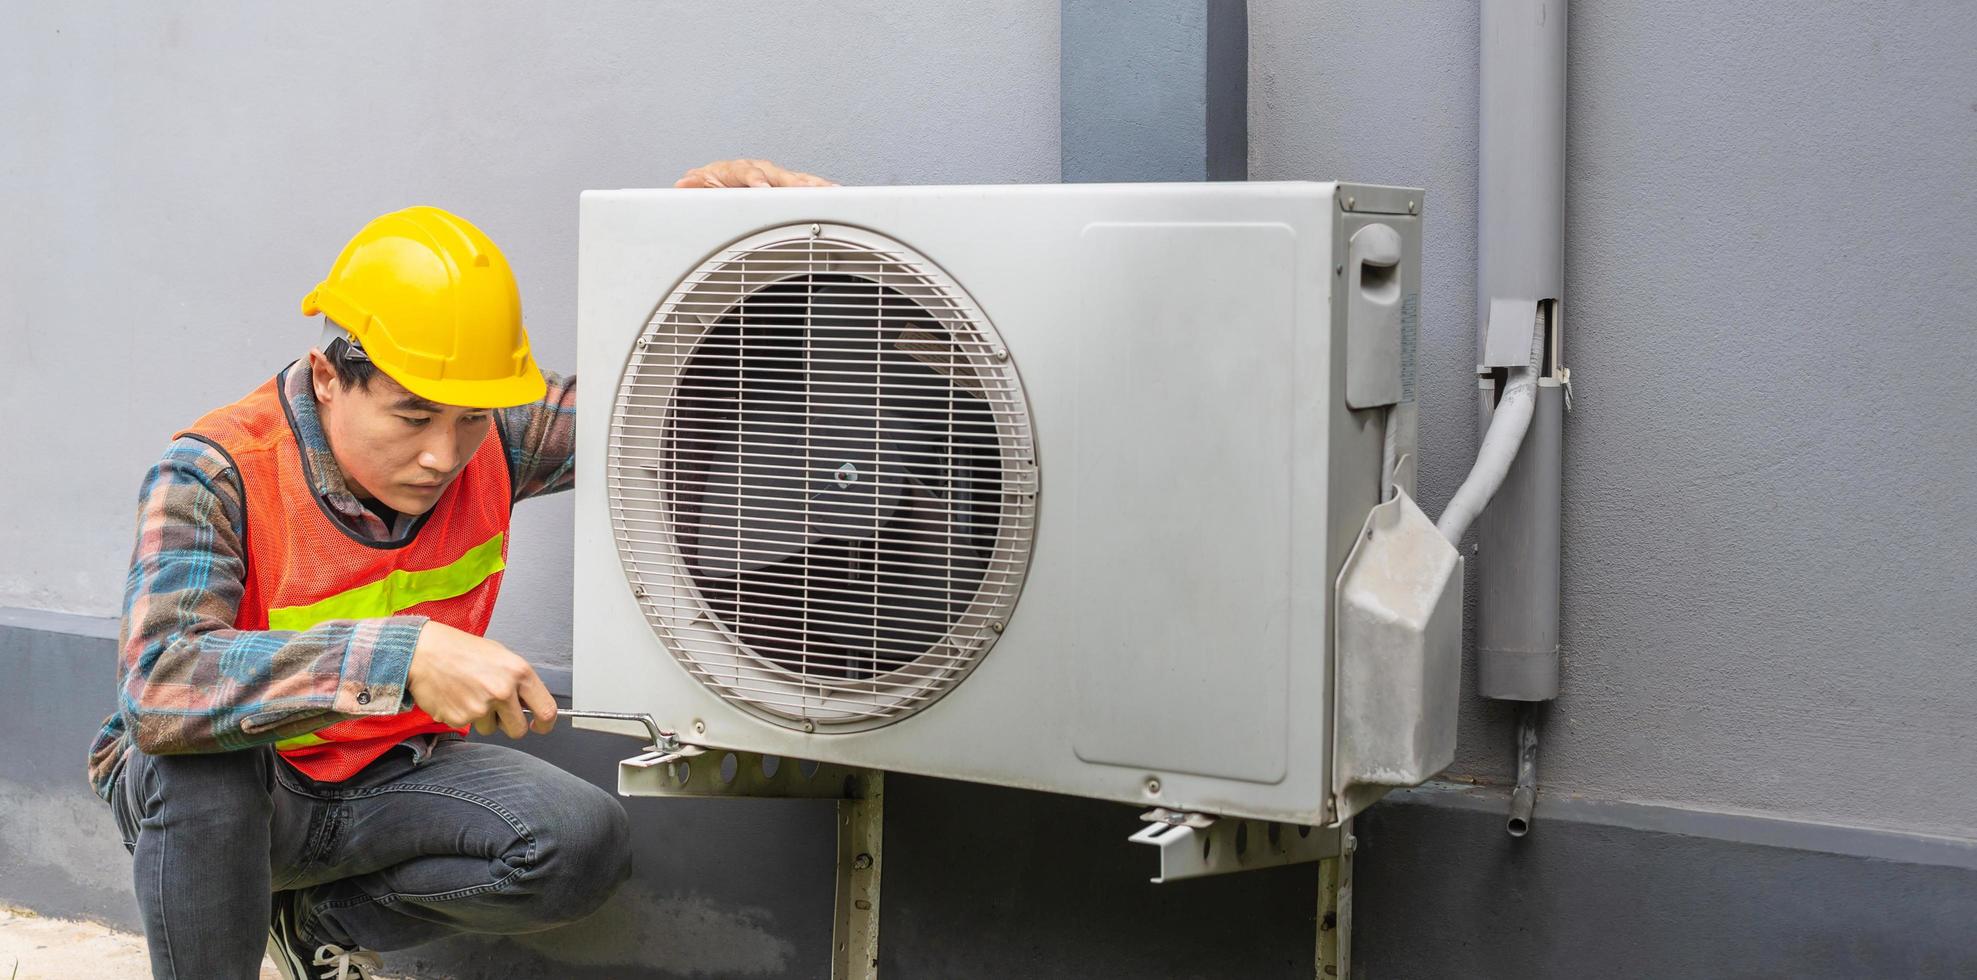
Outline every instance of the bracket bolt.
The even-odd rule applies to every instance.
[[[871,868],[874,862],[871,855],[866,853],[861,853],[856,856],[853,863],[854,868],[858,870],[865,870]]]
[[[1344,269],[1344,264],[1339,264],[1335,266],[1335,275],[1343,275]]]
[[[1351,210],[1355,208],[1356,204],[1356,198],[1352,196],[1347,196],[1345,199],[1345,206],[1347,210]]]
[[[1159,778],[1149,778],[1145,784],[1145,789],[1148,794],[1153,795],[1159,794],[1161,790],[1161,784]]]
[[[1408,214],[1417,214],[1418,202],[1413,201],[1409,201],[1408,206]]]

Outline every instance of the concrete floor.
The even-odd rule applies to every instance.
[[[144,938],[94,923],[45,918],[26,910],[0,907],[0,980],[150,980],[149,963]],[[262,980],[280,980],[271,962],[263,961]]]

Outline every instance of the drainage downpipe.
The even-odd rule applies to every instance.
[[[1483,0],[1481,7],[1479,128],[1478,325],[1479,409],[1484,433],[1523,385],[1532,384],[1534,399],[1523,443],[1493,500],[1477,521],[1477,656],[1479,692],[1483,697],[1521,702],[1516,743],[1518,779],[1505,829],[1516,837],[1528,832],[1535,803],[1540,706],[1559,692],[1559,610],[1562,424],[1570,376],[1563,365],[1564,142],[1567,22],[1566,0]]]

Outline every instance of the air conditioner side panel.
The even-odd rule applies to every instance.
[[[1297,385],[1296,231],[1283,223],[1194,222],[1089,223],[1080,234],[1081,311],[1075,329],[1076,409],[1065,421],[1076,443],[1054,490],[1069,497],[1070,520],[1051,529],[1068,542],[1073,613],[1063,635],[1075,650],[1073,750],[1082,761],[1263,783],[1279,783],[1288,773],[1288,705],[1291,658],[1318,638],[1297,635],[1299,594],[1290,527],[1300,501],[1293,476]]]

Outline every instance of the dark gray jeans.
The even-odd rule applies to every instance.
[[[631,872],[627,816],[614,796],[548,763],[508,747],[446,736],[420,737],[395,748],[349,781],[334,784],[311,781],[265,748],[217,754],[158,756],[134,752],[112,793],[113,810],[134,858],[134,879],[155,975],[162,980],[220,980],[258,978],[275,891],[302,891],[302,927],[310,941],[377,950],[400,949],[460,932],[523,933],[581,919],[602,905]]]

